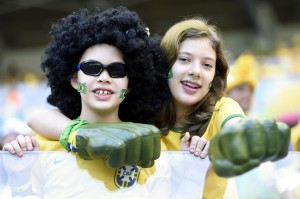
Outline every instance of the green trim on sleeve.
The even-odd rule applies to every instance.
[[[186,131],[186,128],[184,127],[174,127],[170,129],[172,131],[176,133],[182,133]]]
[[[234,114],[232,115],[231,115],[224,120],[221,125],[221,128],[223,128],[223,127],[227,121],[231,119],[236,117],[245,118],[245,115],[241,114]]]

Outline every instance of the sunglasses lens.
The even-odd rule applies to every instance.
[[[122,78],[126,76],[127,74],[126,69],[126,65],[121,63],[111,63],[113,64],[109,64],[107,68],[109,75],[114,78]]]
[[[85,62],[81,63],[81,67],[80,68],[84,74],[93,76],[97,76],[101,73],[100,72],[103,68],[101,64],[97,62],[91,61],[87,62]]]
[[[110,77],[115,78],[122,78],[126,76],[127,74],[126,69],[126,65],[122,63],[112,63],[108,65],[104,65],[101,63],[100,62],[91,60],[92,61],[87,61],[83,62],[79,65],[80,67],[80,68],[84,74],[92,76],[96,76],[100,75],[103,69],[105,69],[107,70]]]

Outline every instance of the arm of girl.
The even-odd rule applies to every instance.
[[[34,131],[46,138],[54,140],[59,140],[59,138],[61,134],[69,123],[71,122],[71,119],[62,114],[59,110],[55,109],[42,109],[40,110],[35,112],[30,115],[27,119],[27,123],[29,127],[33,129],[33,131]]]

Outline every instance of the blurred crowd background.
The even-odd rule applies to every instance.
[[[23,121],[29,113],[42,107],[50,107],[46,101],[49,90],[39,65],[43,51],[49,39],[48,34],[51,24],[74,10],[84,7],[90,8],[97,6],[104,9],[122,5],[137,12],[149,27],[151,35],[155,33],[161,35],[175,22],[185,17],[200,15],[208,19],[219,27],[222,33],[224,41],[224,46],[230,65],[234,65],[238,57],[245,52],[251,52],[255,60],[255,66],[251,66],[257,81],[249,114],[261,117],[267,117],[280,118],[290,122],[299,119],[300,103],[300,1],[290,0],[230,0],[226,1],[218,0],[203,1],[193,0],[167,0],[161,1],[155,0],[24,0],[0,0],[0,136],[6,135],[18,128],[26,133],[29,129],[21,128],[19,121]]]

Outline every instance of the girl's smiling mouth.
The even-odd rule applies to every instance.
[[[194,89],[198,89],[202,87],[202,86],[197,83],[188,81],[181,81],[181,85],[182,84],[187,87]]]

